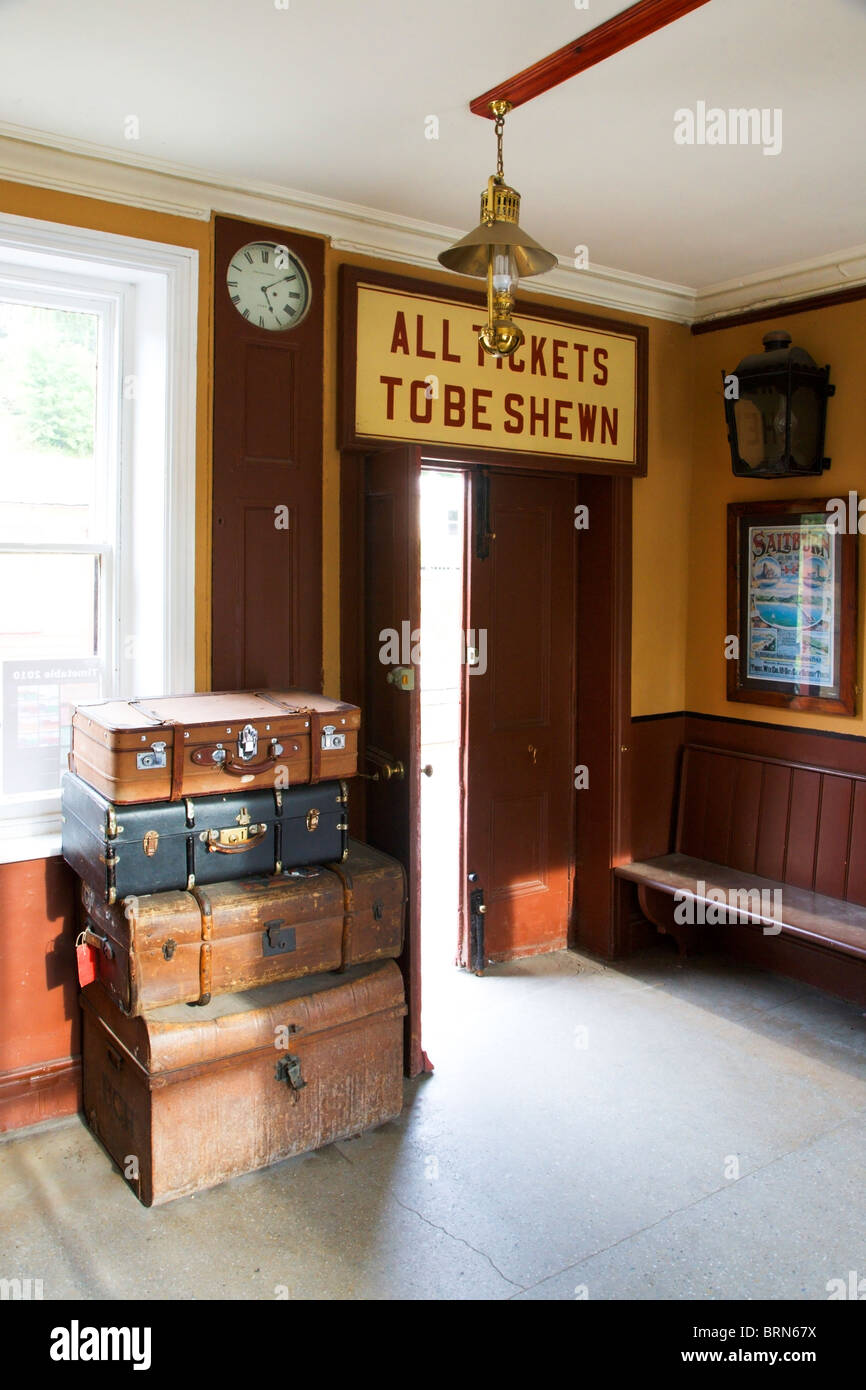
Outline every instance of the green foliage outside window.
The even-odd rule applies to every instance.
[[[93,455],[95,431],[97,320],[94,314],[11,303],[0,303],[0,412],[9,418],[20,446],[46,452],[60,452],[70,457],[83,458]]]

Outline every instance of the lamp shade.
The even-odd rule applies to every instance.
[[[831,463],[823,455],[827,400],[836,390],[829,382],[830,367],[819,368],[807,351],[792,344],[791,335],[780,329],[763,336],[764,353],[745,356],[732,374],[725,374],[725,412],[734,474],[738,476],[765,477],[820,475]]]
[[[512,249],[520,278],[532,276],[549,270],[559,262],[557,256],[546,250],[514,222],[498,220],[482,223],[438,256],[439,262],[448,269],[463,274],[480,278],[487,278],[490,247],[495,246],[508,247]]]

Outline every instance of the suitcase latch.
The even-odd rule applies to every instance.
[[[341,750],[345,749],[346,743],[346,737],[345,733],[337,732],[335,725],[329,724],[322,727],[321,742],[321,746],[322,750]]]
[[[294,927],[284,925],[282,918],[277,920],[265,923],[265,930],[262,936],[262,956],[270,956],[292,952],[296,950],[296,932]]]
[[[159,741],[151,744],[149,751],[139,752],[136,756],[136,765],[138,770],[144,770],[158,768],[165,768],[167,764],[166,755],[166,741]]]
[[[308,832],[313,832],[318,828],[320,817],[319,809],[313,808],[308,811],[306,818],[306,825]]]
[[[256,757],[258,749],[258,732],[252,724],[246,724],[240,732],[237,743],[238,755],[242,761],[251,761]]]
[[[267,830],[267,823],[257,824],[252,824],[213,829],[200,832],[200,840],[208,846],[209,852],[216,850],[246,846],[251,849],[263,838]]]
[[[298,1091],[307,1084],[302,1075],[300,1058],[293,1054],[287,1054],[276,1062],[275,1077],[278,1081],[288,1084],[293,1090]]]

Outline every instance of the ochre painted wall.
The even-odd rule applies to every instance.
[[[846,497],[850,488],[866,495],[866,390],[866,299],[698,335],[693,338],[693,456],[692,505],[689,520],[688,602],[685,707],[699,713],[861,735],[866,734],[861,693],[856,718],[790,712],[773,707],[726,701],[724,642],[727,631],[726,596],[726,504],[779,497],[784,499]],[[822,477],[778,481],[738,479],[732,473],[723,413],[722,371],[732,372],[744,355],[762,351],[761,337],[773,327],[783,328],[823,366],[829,362],[837,393],[828,403],[825,451],[832,465]],[[858,685],[863,686],[866,566],[860,553]]]

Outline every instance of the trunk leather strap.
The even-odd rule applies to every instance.
[[[202,940],[200,950],[199,972],[200,998],[194,1002],[198,1005],[206,1005],[211,1001],[212,978],[212,952],[213,916],[211,903],[206,893],[197,886],[190,891],[200,907]]]
[[[183,796],[182,784],[183,780],[184,750],[183,726],[175,721],[161,718],[157,712],[145,708],[143,700],[135,699],[128,702],[141,710],[145,716],[154,720],[161,726],[172,730],[172,742],[170,788],[170,802],[178,802]]]
[[[322,712],[310,709],[309,713],[310,719],[310,785],[320,782],[322,770],[322,730],[325,718]]]
[[[351,958],[352,932],[355,911],[353,882],[350,872],[341,864],[331,863],[326,867],[340,879],[343,887],[343,897],[344,902],[340,973],[346,971]]]
[[[309,784],[314,785],[322,780],[322,750],[321,741],[324,724],[333,720],[332,714],[301,705],[295,706],[282,701],[278,701],[257,691],[258,698],[266,699],[285,712],[291,714],[302,715],[309,718],[310,728],[310,769]]]
[[[173,722],[169,725],[172,729],[172,748],[171,769],[170,802],[176,802],[182,799],[183,792],[183,781],[185,742],[183,735],[184,731],[181,725]]]

